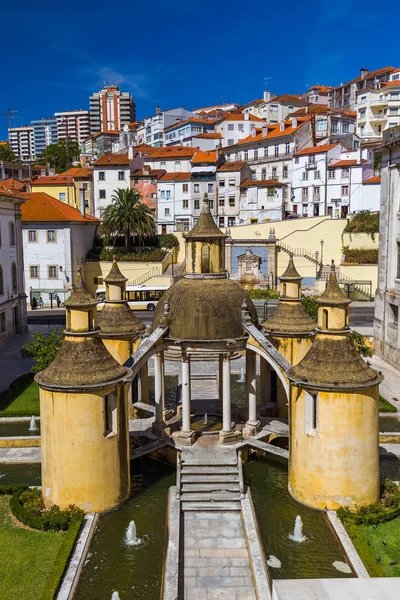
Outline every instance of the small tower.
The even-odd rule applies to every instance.
[[[336,280],[334,264],[332,260],[330,279],[325,291],[318,299],[318,326],[316,338],[306,356],[287,373],[292,385],[292,393],[290,405],[290,440],[289,491],[296,500],[308,506],[318,509],[336,509],[343,504],[353,509],[357,505],[375,503],[379,497],[379,466],[378,407],[380,375],[368,366],[359,354],[349,336],[348,317],[349,300],[344,296]]]
[[[308,314],[301,301],[301,284],[302,278],[295,268],[292,254],[291,253],[287,268],[280,278],[280,294],[277,308],[271,316],[263,325],[267,338],[293,366],[302,360],[309,350],[315,335],[316,323]],[[270,381],[267,380],[267,388],[271,390],[271,377],[276,377],[276,383],[278,411],[279,416],[288,417],[288,408],[286,394],[280,381],[272,370],[267,367]]]
[[[128,497],[130,486],[128,412],[128,398],[132,372],[129,368],[123,367],[111,355],[98,336],[96,300],[87,292],[79,269],[76,285],[70,297],[65,301],[67,326],[63,343],[53,362],[34,377],[40,388],[42,467],[42,492],[46,506],[57,504],[62,509],[74,504],[86,511],[104,511],[115,507]]]

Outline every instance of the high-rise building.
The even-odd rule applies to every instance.
[[[71,111],[56,112],[55,115],[57,122],[57,131],[58,139],[63,139],[68,137],[81,144],[90,137],[89,118],[89,112],[85,110],[73,110]]]
[[[17,159],[24,161],[30,161],[35,159],[34,138],[34,131],[32,126],[23,126],[17,127],[9,128],[8,132],[9,138],[9,144]]]
[[[118,86],[115,85],[106,86],[100,91],[93,94],[90,98],[90,131],[92,135],[99,132],[120,131],[124,125],[135,121],[136,117],[136,106],[132,99],[131,93],[125,92],[121,92]]]
[[[58,138],[57,127],[57,121],[55,117],[48,117],[44,118],[40,118],[30,122],[33,129],[34,147],[35,155],[38,156],[44,151],[46,147],[57,142]]]

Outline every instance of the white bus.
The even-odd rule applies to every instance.
[[[137,286],[131,286],[127,285],[126,290],[125,299],[127,299],[129,305],[132,310],[141,310],[154,311],[158,301],[164,293],[170,286],[159,286],[147,287],[143,285]],[[96,300],[100,302],[98,305],[98,310],[102,309],[104,305],[105,293],[105,288],[98,288],[95,295]]]

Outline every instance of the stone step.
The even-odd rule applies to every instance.
[[[240,490],[239,483],[225,483],[214,483],[183,483],[182,488],[182,493],[191,492],[203,492],[220,491],[239,492]]]
[[[182,464],[182,474],[210,474],[214,475],[219,474],[225,475],[229,473],[233,474],[237,474],[238,470],[237,466],[193,466]]]
[[[182,483],[202,484],[205,483],[234,483],[239,481],[239,477],[238,473],[234,474],[229,474],[229,473],[225,475],[221,474],[217,474],[213,475],[209,474],[202,475],[202,474],[191,475],[187,475],[182,471],[181,479]]]
[[[210,502],[210,503],[230,501],[240,501],[240,496],[239,491],[229,492],[230,491],[223,492],[225,491],[218,492],[217,491],[208,493],[204,492],[182,493],[181,498],[181,502]]]
[[[182,458],[182,466],[199,467],[203,467],[201,466],[208,467],[215,466],[220,467],[229,466],[233,466],[237,465],[237,458],[224,459],[217,456],[213,457],[211,454],[207,459],[202,458],[196,459],[186,459]]]
[[[213,503],[209,502],[182,502],[181,507],[183,511],[207,511],[218,511],[222,512],[229,511],[241,511],[241,503],[238,501],[233,501],[231,502],[217,502]]]

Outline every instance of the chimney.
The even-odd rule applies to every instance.
[[[264,102],[269,102],[271,98],[271,95],[269,91],[264,91],[263,98]]]
[[[216,120],[218,120],[222,118],[222,110],[220,109],[216,109]]]
[[[158,105],[156,107],[156,115],[159,115],[161,111],[161,107],[162,106]]]
[[[247,112],[245,113],[244,114],[244,120],[248,121],[249,119],[249,113]]]
[[[129,145],[128,150],[128,158],[130,161],[133,160],[134,147],[131,145]]]
[[[362,68],[360,70],[361,79],[363,79],[368,75],[369,71],[368,69]]]
[[[86,190],[84,188],[80,188],[79,190],[80,196],[80,211],[82,216],[84,217],[86,216],[85,211],[86,213],[85,200],[85,194]]]

